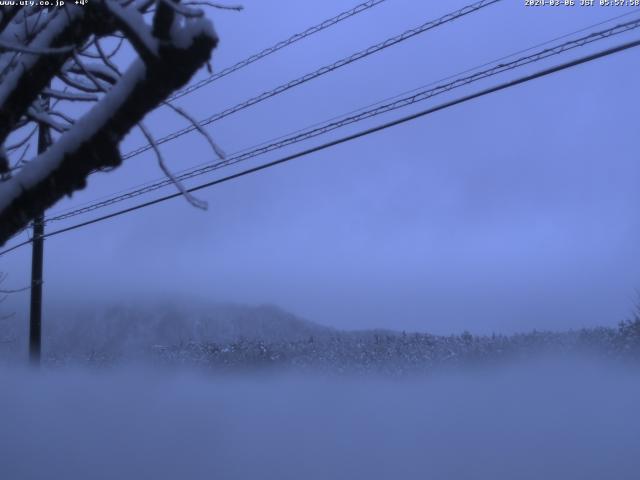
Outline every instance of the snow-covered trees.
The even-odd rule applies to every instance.
[[[122,160],[118,144],[133,127],[140,126],[148,140],[153,141],[141,122],[145,115],[160,105],[175,91],[185,85],[196,71],[207,64],[218,40],[211,24],[201,11],[173,0],[93,0],[83,5],[65,5],[60,7],[18,6],[1,6],[0,12],[0,244],[25,227],[35,217],[64,196],[85,187],[87,178],[92,172],[117,167]],[[46,125],[51,129],[53,144],[42,154],[29,158],[29,147],[38,123]],[[138,57],[122,72],[115,59],[127,49]],[[192,2],[198,5],[219,7],[207,2]]]

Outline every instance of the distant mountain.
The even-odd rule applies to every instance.
[[[105,308],[48,309],[43,332],[43,351],[46,361],[57,363],[79,360],[107,366],[120,359],[135,358],[179,365],[192,365],[223,369],[283,366],[287,368],[316,368],[339,372],[353,371],[398,373],[428,370],[436,366],[475,365],[525,359],[541,354],[568,355],[584,352],[608,359],[640,359],[640,318],[623,322],[616,328],[602,327],[566,332],[533,332],[509,335],[474,336],[468,332],[446,336],[378,329],[347,331],[332,329],[300,318],[275,306],[250,306],[234,304],[198,304],[191,302],[152,304],[139,302]],[[26,331],[15,333],[3,330],[0,339],[0,361],[25,358],[21,349],[27,347]]]
[[[217,306],[204,312],[197,318],[195,326],[196,337],[204,341],[223,342],[228,342],[240,339],[270,341],[293,341],[307,339],[311,336],[322,336],[331,334],[332,329],[298,317],[276,306],[271,305],[249,306],[229,304]]]
[[[168,346],[192,342],[203,343],[228,343],[240,340],[262,341],[266,342],[308,340],[311,336],[318,338],[331,335],[334,330],[301,318],[272,305],[251,306],[234,304],[187,305],[167,304],[145,306],[126,304],[104,308],[78,308],[73,310],[59,309],[52,311],[44,325],[43,346],[45,352],[56,353],[83,354],[93,351],[113,355],[117,355],[158,345]]]

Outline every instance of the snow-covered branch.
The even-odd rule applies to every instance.
[[[66,51],[57,54],[45,55],[37,55],[22,53],[17,60],[15,67],[11,69],[3,79],[0,89],[0,144],[4,143],[16,124],[25,114],[30,105],[35,101],[43,89],[47,87],[53,77],[60,69],[72,52]],[[29,43],[28,48],[36,50],[43,50],[81,44],[87,40],[92,31],[91,22],[85,20],[85,9],[73,6],[65,7],[67,15],[58,15]]]
[[[85,187],[88,175],[94,171],[115,168],[123,161],[118,147],[122,138],[150,112],[163,103],[174,91],[183,87],[198,69],[207,64],[217,43],[217,37],[210,22],[204,17],[187,15],[183,7],[168,6],[165,0],[130,2],[103,0],[79,8],[69,6],[39,24],[39,31],[23,50],[13,53],[0,87],[0,145],[4,145],[9,136],[20,138],[12,147],[15,154],[26,142],[24,135],[14,134],[29,121],[47,124],[57,132],[55,142],[43,153],[27,161],[20,160],[21,169],[0,164],[4,181],[0,181],[0,245],[21,229],[38,214],[65,196]],[[70,101],[96,102],[79,118],[72,118],[57,107],[44,110],[38,107],[39,97],[56,99],[63,104]],[[122,73],[113,58],[122,44],[122,38],[115,36],[118,30],[140,56]],[[152,25],[147,24],[141,16],[155,6]],[[218,155],[223,153],[205,133],[209,143]],[[172,176],[160,158],[161,168]],[[188,119],[189,115],[181,110],[179,114]],[[75,46],[72,51],[65,50],[68,45]],[[145,136],[154,141],[147,129]],[[106,43],[102,46],[99,41],[106,38]],[[33,54],[37,51],[48,55]]]
[[[148,62],[158,55],[158,50],[157,39],[152,34],[150,26],[146,23],[143,17],[137,10],[124,8],[116,2],[105,2],[105,6],[107,11],[111,16],[114,26],[126,36],[142,59]]]
[[[15,43],[5,41],[0,38],[0,52],[4,51],[25,53],[39,55],[57,55],[67,53],[73,52],[73,46],[62,47],[58,48],[33,48]]]

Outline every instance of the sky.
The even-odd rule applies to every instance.
[[[508,332],[536,329],[560,330],[618,323],[631,315],[640,285],[639,164],[637,160],[638,49],[634,49],[540,79],[197,193],[210,206],[206,212],[195,208],[181,198],[45,240],[44,323],[48,306],[113,303],[171,297],[252,304],[274,304],[315,322],[345,329],[386,328],[447,334],[467,330],[475,333]],[[231,153],[455,74],[630,11],[624,7],[524,7],[524,2],[507,0],[413,38],[210,125],[207,130],[222,148]],[[467,4],[461,1],[433,2],[391,0],[302,41],[177,101],[198,120]],[[221,41],[211,60],[217,71],[355,5],[355,1],[245,1],[243,12],[209,11]],[[474,84],[412,107],[245,163],[249,167],[457,97],[611,45],[639,38],[636,31],[516,71]],[[51,208],[50,215],[163,176],[150,152],[127,160],[117,171],[91,176],[87,189]],[[174,172],[216,159],[202,137],[191,133],[161,147]],[[31,250],[24,248],[0,259],[0,268],[10,274],[6,286],[19,287],[29,283]],[[163,108],[145,120],[157,138],[184,126],[184,120]],[[28,294],[16,294],[4,306],[27,319]],[[133,134],[121,145],[123,153],[143,144],[139,135]],[[231,168],[198,179],[192,185],[238,171]],[[89,214],[55,224],[55,229],[94,217]],[[632,15],[590,30],[598,30],[636,17]],[[171,186],[137,201],[174,191]]]

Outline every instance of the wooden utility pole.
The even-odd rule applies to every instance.
[[[42,305],[43,256],[44,250],[44,212],[42,212],[34,219],[33,226],[32,251],[32,271],[31,288],[30,317],[29,352],[31,363],[34,365],[40,365],[41,349],[41,337],[42,323],[41,319]],[[38,154],[42,153],[46,150],[50,143],[50,133],[47,125],[40,123],[38,126]]]

